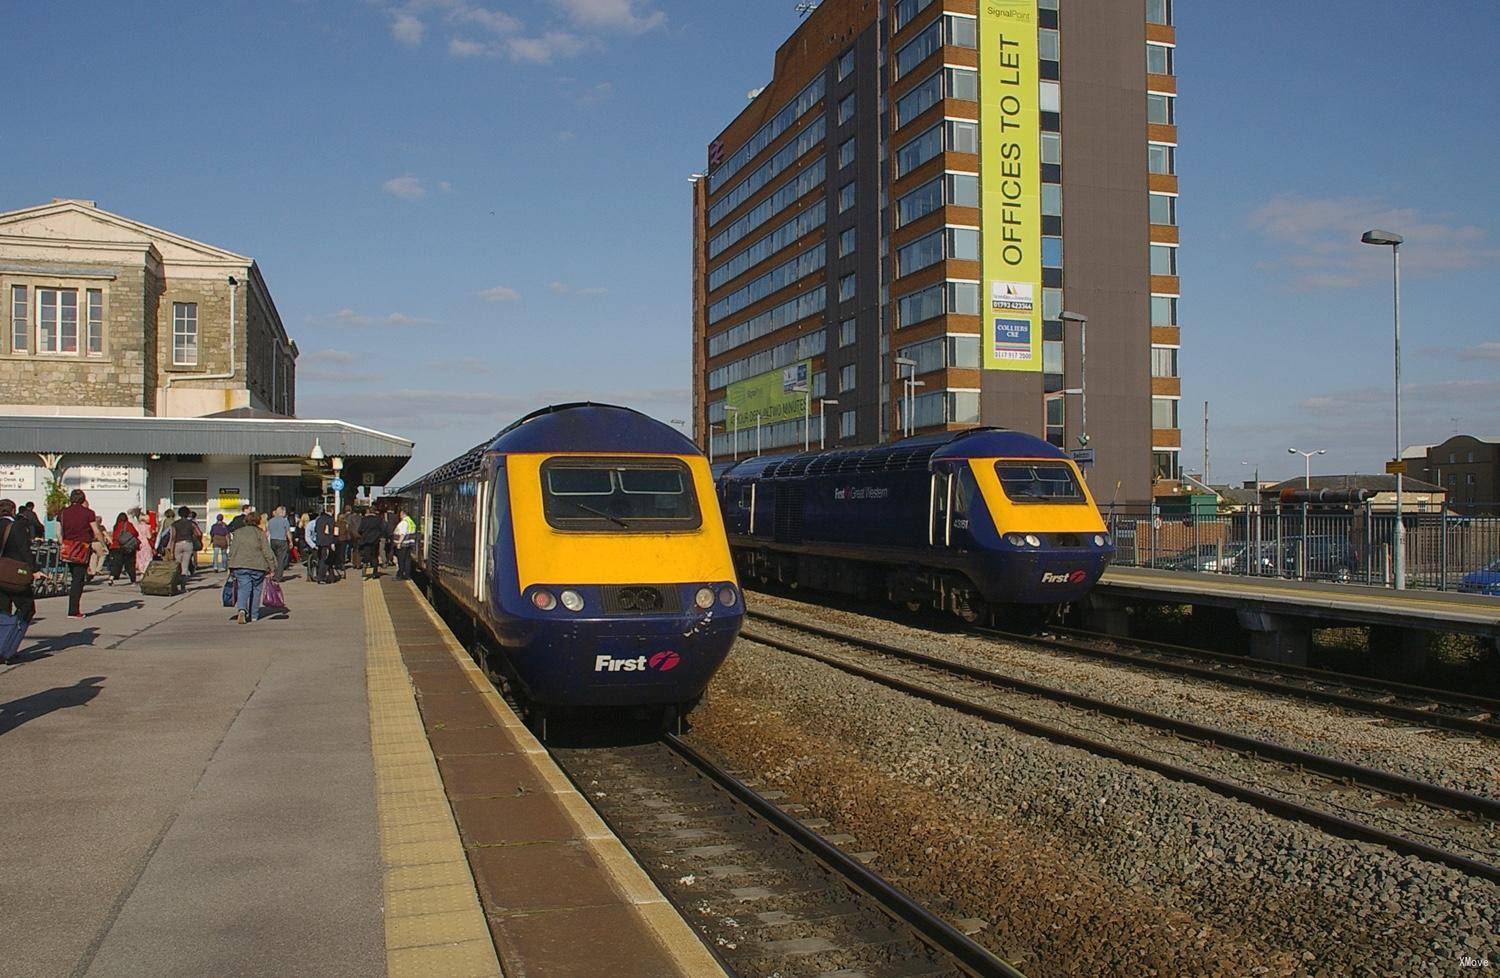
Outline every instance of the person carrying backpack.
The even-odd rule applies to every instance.
[[[211,571],[228,570],[228,560],[227,553],[230,543],[231,530],[225,522],[223,513],[219,513],[209,533],[212,550],[212,558]]]
[[[108,568],[110,573],[109,584],[113,585],[123,571],[128,573],[131,584],[136,584],[137,578],[136,553],[142,543],[135,526],[126,513],[118,514],[108,542],[109,548]]]
[[[32,549],[33,533],[32,520],[17,517],[16,503],[9,499],[0,499],[0,663],[8,663],[16,654],[35,615],[35,602],[32,584],[40,577]]]

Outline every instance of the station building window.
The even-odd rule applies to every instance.
[[[173,302],[173,365],[189,366],[198,364],[198,303],[184,302]]]
[[[12,286],[11,297],[12,328],[11,335],[11,352],[16,353],[29,351],[29,306],[27,288],[22,285]]]
[[[78,295],[75,289],[47,289],[39,288],[35,290],[37,314],[37,339],[38,352],[54,354],[76,354],[78,350]]]

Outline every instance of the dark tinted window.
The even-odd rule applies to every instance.
[[[544,513],[549,525],[564,530],[617,531],[642,530],[656,531],[696,529],[701,523],[694,486],[688,466],[673,460],[594,459],[554,459],[543,464],[541,471]]]
[[[1001,461],[996,463],[996,470],[1003,489],[1009,499],[1014,502],[1084,502],[1083,492],[1070,467],[1061,462],[1025,462]]]

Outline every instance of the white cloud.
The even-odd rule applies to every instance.
[[[371,320],[369,316],[358,313],[346,307],[332,313],[317,317],[313,317],[312,321],[344,326],[357,326],[370,324]]]
[[[560,281],[553,281],[546,287],[553,293],[560,296],[576,296],[583,297],[605,295],[607,290],[600,287],[589,287],[579,288]]]
[[[1421,214],[1416,209],[1394,207],[1370,198],[1352,197],[1313,198],[1283,193],[1250,212],[1247,224],[1265,237],[1267,246],[1282,253],[1266,263],[1266,267],[1287,274],[1295,287],[1308,290],[1348,288],[1389,279],[1391,263],[1389,250],[1360,243],[1361,233],[1376,227],[1403,234],[1402,271],[1419,275],[1444,273],[1481,267],[1500,261],[1500,249],[1491,243],[1485,228]]]
[[[298,357],[298,364],[349,364],[360,360],[360,355],[354,352],[334,349],[325,349],[304,354]]]
[[[555,4],[563,10],[580,27],[593,30],[617,31],[632,34],[640,34],[656,28],[665,22],[666,16],[663,12],[637,0],[554,0]]]
[[[398,312],[393,312],[384,318],[383,322],[389,325],[406,326],[424,325],[431,324],[435,321],[428,318],[411,316]]]
[[[448,49],[451,56],[462,59],[483,56],[492,53],[489,45],[482,43],[459,38],[452,38],[449,42]]]
[[[410,13],[403,11],[398,11],[393,14],[393,19],[390,30],[393,38],[400,43],[410,47],[416,47],[422,43],[426,29],[425,24],[418,18]]]
[[[563,130],[558,133],[557,137],[560,142],[569,143],[576,141],[577,137],[577,133],[570,130]]]
[[[307,368],[299,367],[296,375],[298,381],[314,381],[326,384],[372,383],[384,380],[386,375],[370,371],[313,367]]]
[[[491,373],[491,363],[477,357],[469,356],[451,359],[442,359],[431,361],[429,366],[445,373],[487,374]]]
[[[500,285],[482,290],[477,295],[484,300],[490,302],[502,302],[515,301],[521,298],[520,293],[512,287]]]
[[[554,60],[576,56],[593,45],[590,40],[566,31],[549,31],[534,37],[512,37],[503,41],[503,51],[513,62],[541,65],[551,64]]]
[[[596,105],[608,101],[613,98],[615,92],[613,82],[605,81],[592,86],[580,93],[577,97],[578,103],[582,105]]]
[[[406,200],[416,200],[425,196],[426,190],[419,178],[411,175],[407,175],[386,180],[382,185],[382,190],[391,195]]]
[[[1500,361],[1500,342],[1483,342],[1471,347],[1464,348],[1458,351],[1459,358],[1463,360],[1479,360],[1486,361],[1493,360]]]
[[[446,19],[453,23],[476,26],[495,34],[507,34],[519,31],[523,25],[518,19],[505,12],[467,3],[453,3]]]
[[[346,306],[334,313],[312,317],[312,322],[328,325],[353,327],[375,325],[405,326],[426,325],[434,323],[432,319],[412,316],[399,312],[392,312],[384,316],[378,317],[358,312]],[[316,362],[335,363],[346,363],[353,362],[357,355],[344,351],[326,350],[300,358],[304,360],[312,359]]]

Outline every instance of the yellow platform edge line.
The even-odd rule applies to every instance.
[[[478,893],[422,722],[408,673],[401,658],[391,617],[378,582],[371,580],[361,584],[366,644],[366,675],[381,854],[387,978],[425,978],[432,975],[461,975],[479,978],[504,978]]]
[[[510,730],[533,766],[559,800],[576,829],[576,836],[608,870],[611,884],[645,922],[681,975],[691,978],[728,975],[717,959],[709,952],[698,935],[663,894],[623,843],[611,832],[584,796],[576,790],[533,734],[508,705],[414,584],[405,582],[455,658],[498,723]]]

